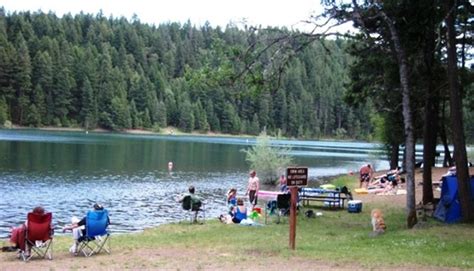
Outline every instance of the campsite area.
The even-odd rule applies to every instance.
[[[231,270],[279,270],[283,269],[300,270],[358,270],[373,269],[396,270],[445,270],[474,269],[473,244],[474,229],[472,225],[460,224],[445,224],[430,218],[413,229],[406,229],[404,206],[406,201],[406,195],[388,195],[380,196],[367,194],[354,197],[363,201],[362,213],[352,214],[344,210],[335,211],[317,208],[324,215],[314,218],[299,217],[297,226],[296,249],[293,251],[288,248],[288,221],[284,219],[278,224],[271,220],[268,224],[260,227],[250,227],[234,225],[224,225],[215,218],[211,218],[203,224],[191,224],[187,222],[165,225],[136,234],[114,234],[111,240],[111,255],[99,254],[89,258],[71,256],[67,250],[71,244],[70,236],[60,236],[54,239],[54,257],[53,261],[34,259],[27,263],[22,262],[15,258],[15,253],[0,253],[0,270],[58,270],[71,269],[108,270],[112,269]],[[384,210],[387,227],[387,232],[381,236],[370,237],[370,210],[375,207]],[[355,176],[338,177],[337,182],[345,182],[353,188],[358,184]],[[421,173],[418,169],[416,174],[417,190],[417,201],[421,200]],[[436,167],[433,171],[433,180],[439,180],[448,169]],[[6,239],[1,245],[7,245]],[[474,174],[472,167],[470,173]]]

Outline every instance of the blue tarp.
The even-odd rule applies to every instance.
[[[447,176],[442,178],[442,183],[440,201],[435,211],[434,216],[440,220],[447,223],[455,223],[460,221],[461,217],[461,208],[459,200],[458,191],[458,184],[456,176]],[[470,181],[471,195],[471,199],[474,203],[474,176],[471,176]]]

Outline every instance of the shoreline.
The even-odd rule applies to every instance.
[[[175,135],[198,136],[221,137],[255,137],[257,136],[243,134],[237,135],[210,132],[204,133],[195,132],[189,133],[182,132],[177,128],[172,126],[168,126],[164,128],[160,128],[160,132],[150,131],[152,130],[138,129],[112,130],[109,130],[101,128],[97,128],[89,130],[83,128],[77,127],[56,127],[52,126],[38,127],[30,127],[14,125],[9,128],[4,127],[3,129],[10,130],[35,130],[46,131],[69,132],[79,132],[110,133],[124,134],[139,135]]]
[[[32,130],[66,132],[79,132],[110,133],[138,135],[164,135],[187,136],[221,137],[227,137],[231,138],[235,137],[242,138],[256,138],[260,135],[240,134],[236,135],[223,133],[210,132],[203,133],[196,131],[189,133],[180,131],[177,127],[169,126],[162,128],[157,132],[151,130],[141,129],[108,130],[101,128],[97,128],[89,130],[79,127],[56,127],[52,126],[34,127],[21,126],[17,125],[12,125],[12,127],[4,127],[1,129],[10,130]],[[302,139],[285,137],[286,136],[278,137],[267,135],[270,139],[287,140],[315,141],[354,142],[358,142],[380,144],[379,142],[373,141],[367,141],[363,140],[359,141],[354,139],[321,138]]]

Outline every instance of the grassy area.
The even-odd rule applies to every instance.
[[[316,210],[324,215],[314,218],[297,217],[296,251],[289,250],[289,226],[285,217],[280,224],[274,223],[274,217],[270,217],[270,223],[260,227],[221,224],[216,218],[201,225],[191,224],[187,222],[165,225],[136,234],[114,234],[111,240],[112,251],[125,251],[125,255],[133,255],[133,251],[167,250],[180,251],[196,251],[205,255],[212,255],[214,261],[238,264],[242,261],[257,261],[263,257],[274,257],[282,259],[299,259],[309,261],[321,261],[335,263],[342,267],[358,266],[362,268],[411,268],[415,267],[432,268],[457,268],[474,269],[474,243],[472,239],[474,232],[473,225],[458,224],[448,225],[430,219],[421,227],[414,229],[406,229],[404,209],[392,208],[389,202],[364,205],[361,213],[353,214],[343,210],[335,211],[322,209]],[[383,208],[388,229],[385,234],[375,237],[368,237],[371,231],[370,218],[370,210],[375,207]],[[55,251],[67,251],[71,243],[70,237],[62,236],[55,238]],[[147,267],[143,262],[130,256],[125,267],[134,268]],[[336,181],[337,184],[354,184],[354,179],[345,177]],[[265,222],[261,216],[260,222]]]
[[[289,228],[287,220],[279,224],[273,223],[260,227],[253,227],[221,224],[217,219],[201,225],[193,225],[186,223],[166,225],[137,234],[114,235],[111,241],[112,249],[128,251],[153,248],[193,249],[215,253],[215,261],[237,262],[249,259],[249,255],[270,255],[286,258],[294,256],[309,260],[320,260],[338,263],[342,266],[349,266],[354,263],[369,268],[384,266],[395,267],[418,265],[429,267],[443,267],[474,268],[474,243],[472,239],[474,232],[472,225],[445,225],[430,220],[425,228],[408,230],[405,226],[405,217],[402,210],[385,208],[388,228],[386,234],[373,238],[369,237],[370,228],[369,209],[364,206],[362,213],[352,214],[345,211],[323,211],[323,216],[311,219],[299,217],[297,224],[296,251],[291,251],[288,247]],[[70,244],[70,238],[60,237],[55,240],[55,251],[67,251]]]

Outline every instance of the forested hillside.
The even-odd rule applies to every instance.
[[[279,82],[266,83],[261,80],[271,63],[271,53],[259,59],[262,68],[259,74],[237,76],[243,65],[240,58],[250,45],[262,35],[266,35],[265,31],[252,31],[231,26],[224,28],[206,26],[196,27],[190,22],[183,25],[170,23],[153,26],[141,23],[138,18],[107,18],[100,14],[67,15],[60,18],[52,13],[12,13],[0,8],[0,123],[10,120],[13,124],[37,127],[45,126],[98,128],[118,130],[132,128],[158,129],[167,126],[175,126],[187,131],[257,134],[264,129],[271,134],[302,138],[338,137],[355,138],[367,138],[371,132],[370,105],[351,110],[342,100],[348,80],[349,55],[344,52],[348,42],[341,40],[315,42],[301,51],[287,64]]]

